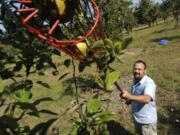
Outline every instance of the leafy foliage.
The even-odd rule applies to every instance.
[[[120,76],[119,72],[115,71],[109,72],[111,71],[107,70],[105,81],[106,87],[105,85],[106,90],[113,90],[113,84],[118,80]]]
[[[19,72],[23,67],[23,65],[26,69],[26,77],[28,77],[30,73],[34,73],[37,70],[41,70],[48,65],[56,70],[56,66],[53,62],[51,56],[52,58],[52,54],[60,55],[60,53],[54,48],[49,47],[44,42],[27,31],[22,25],[18,18],[14,15],[8,2],[9,1],[2,1],[1,4],[2,7],[1,12],[0,19],[2,22],[2,27],[4,27],[5,31],[2,36],[0,34],[1,42],[7,46],[2,46],[1,50],[7,55],[6,51],[8,46],[9,50],[14,50],[10,53],[12,53],[12,59],[2,63],[3,64],[7,64],[7,62],[15,63],[15,65],[12,69],[8,69],[8,71],[10,75],[8,76],[7,77],[7,69],[3,70],[2,74],[6,74],[6,75],[2,76],[2,77],[8,79],[6,78],[13,77],[13,72]],[[31,70],[34,69],[34,71]]]
[[[102,101],[101,101],[95,98],[91,98],[87,103],[82,104],[78,110],[76,111],[80,111],[80,117],[77,118],[77,117],[73,119],[74,125],[70,134],[71,135],[102,135],[100,134],[107,135],[105,134],[109,135],[109,131],[107,129],[106,123],[111,120],[115,120],[115,118],[116,118],[114,113],[106,110],[103,110],[101,104]]]
[[[136,19],[134,18],[132,6],[132,0],[126,0],[128,1],[122,0],[97,0],[97,2],[99,6],[101,13],[101,17],[102,23],[104,27],[104,30],[107,36],[112,38],[117,37],[118,37],[121,32],[125,29],[128,33],[129,32],[133,29],[132,28],[136,23]]]
[[[88,55],[84,61],[79,63],[79,71],[82,72],[85,68],[87,66],[92,65],[90,64],[95,63],[100,71],[106,71],[107,67],[108,68],[110,63],[111,63],[116,59],[114,58],[119,58],[116,56],[123,54],[124,48],[125,50],[132,41],[132,37],[128,37],[123,40],[121,39],[112,39],[97,40],[92,46],[90,50],[87,51],[91,54],[89,55]]]
[[[87,104],[87,111],[91,113],[97,112],[99,109],[101,105],[101,102],[97,99],[90,99]]]
[[[85,67],[90,65],[94,62],[97,66],[97,71],[95,74],[95,81],[99,87],[100,88],[106,91],[110,92],[115,89],[114,88],[114,83],[118,80],[120,76],[119,72],[115,71],[110,67],[110,63],[112,63],[118,55],[121,55],[122,51],[127,48],[130,43],[132,40],[132,38],[127,38],[123,40],[119,39],[113,40],[109,39],[99,40],[94,43],[92,47],[87,51],[91,51],[91,55],[87,56],[84,62],[80,62],[79,65],[79,71],[82,72],[85,68]],[[109,135],[109,131],[107,129],[106,123],[111,120],[114,120],[114,113],[105,109],[105,111],[102,107],[101,103],[102,104],[100,100],[96,98],[91,98],[87,103],[85,102],[77,104],[78,109],[73,109],[78,112],[79,116],[74,119],[73,120],[75,124],[72,130],[71,135],[98,135],[105,134]]]
[[[168,3],[170,3],[171,10],[174,17],[176,21],[176,27],[179,27],[180,26],[179,22],[180,8],[179,10],[180,2],[179,0],[168,0]]]
[[[134,13],[137,19],[139,24],[148,24],[150,27],[152,22],[153,24],[156,20],[157,22],[157,20],[160,15],[160,8],[158,3],[154,3],[150,0],[143,0],[139,3],[138,7],[135,8],[135,12]]]
[[[163,0],[160,6],[161,13],[161,17],[165,20],[164,21],[168,18],[167,17],[171,15],[171,11],[170,13],[171,9],[170,11],[170,5],[169,1],[165,0]]]

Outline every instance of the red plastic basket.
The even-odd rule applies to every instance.
[[[85,57],[82,52],[78,49],[77,44],[77,43],[82,42],[86,39],[88,39],[92,44],[96,39],[101,39],[104,34],[100,28],[101,27],[97,27],[99,22],[99,10],[97,5],[96,4],[95,0],[77,0],[78,8],[78,9],[74,8],[74,9],[71,8],[70,14],[74,14],[66,20],[63,19],[64,16],[59,15],[58,17],[52,17],[50,16],[52,15],[48,13],[56,7],[51,6],[53,7],[51,8],[45,8],[49,6],[49,5],[44,6],[46,7],[41,8],[34,3],[41,1],[42,1],[44,0],[19,0],[15,1],[11,1],[11,5],[13,6],[15,10],[15,14],[19,17],[23,25],[26,26],[29,31],[41,38],[51,45],[59,49],[68,55],[75,59],[82,61]],[[45,15],[44,14],[48,16],[43,17],[41,17]],[[62,34],[63,36],[60,35]]]

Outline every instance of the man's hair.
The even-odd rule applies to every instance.
[[[144,69],[148,68],[147,67],[146,63],[142,60],[138,60],[134,63],[134,67],[137,63],[140,63],[144,65]]]

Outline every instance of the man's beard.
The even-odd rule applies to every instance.
[[[139,82],[142,78],[139,73],[134,73],[134,78],[136,82]]]

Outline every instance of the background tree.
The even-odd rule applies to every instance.
[[[180,7],[180,1],[178,0],[170,0],[170,4],[172,11],[172,13],[176,22],[176,27],[179,27],[180,24],[179,23]]]
[[[176,22],[176,27],[179,27],[180,24],[179,23],[180,7],[179,9],[180,5],[180,1],[178,0],[163,0],[161,6],[162,18],[163,16],[164,20],[168,17],[166,16],[172,15],[174,18]]]
[[[157,3],[152,3],[150,7],[149,13],[151,20],[151,21],[153,24],[154,26],[155,22],[157,25],[157,20],[160,16],[160,5]]]
[[[110,37],[116,36],[123,32],[123,30],[126,30],[127,32],[131,31],[133,26],[135,25],[135,21],[136,21],[133,14],[132,9],[132,1],[130,0],[126,1],[128,0],[98,0],[97,2],[99,6],[101,12],[101,16],[102,24],[104,27],[104,31],[105,31],[107,36]]]
[[[138,6],[136,8],[135,6],[134,14],[137,19],[138,24],[148,24],[150,26],[156,22],[157,22],[157,20],[160,15],[160,7],[158,3],[154,3],[153,1],[149,0],[141,0]]]
[[[152,3],[150,0],[141,0],[139,4],[135,9],[134,14],[137,19],[139,25],[140,24],[149,24],[147,25],[151,26],[151,17],[149,15],[151,12],[150,8]]]
[[[164,21],[168,18],[168,16],[172,15],[171,14],[170,11],[171,13],[170,5],[170,1],[168,0],[163,0],[161,4],[160,5],[160,11],[161,17],[162,17]]]

